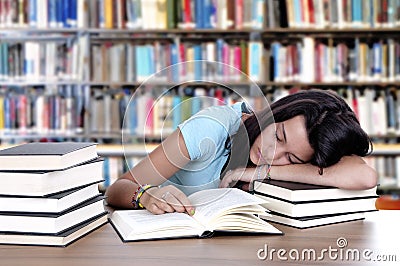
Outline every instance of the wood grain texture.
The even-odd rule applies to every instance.
[[[275,225],[286,234],[282,236],[254,235],[220,235],[205,239],[184,239],[149,241],[123,243],[110,224],[105,225],[83,238],[65,248],[24,246],[0,245],[1,265],[77,265],[110,265],[114,266],[125,265],[194,265],[279,265],[285,264],[294,265],[300,265],[309,264],[314,265],[321,264],[321,261],[299,261],[289,260],[284,262],[278,259],[275,254],[274,260],[260,260],[257,256],[257,251],[268,245],[268,248],[291,250],[314,249],[318,252],[324,248],[338,248],[336,242],[338,238],[344,237],[348,244],[346,248],[359,249],[359,250],[368,249],[381,254],[392,254],[397,252],[397,260],[400,261],[400,252],[397,247],[393,245],[395,239],[400,239],[400,231],[397,226],[400,219],[400,211],[381,211],[373,213],[369,213],[365,221],[358,221],[301,230],[280,225]],[[360,261],[334,261],[327,258],[324,264],[369,265],[385,265],[381,263]],[[396,265],[395,261],[387,264],[388,265]]]

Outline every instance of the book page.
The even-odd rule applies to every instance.
[[[124,210],[120,211],[115,211],[112,216],[111,220],[118,229],[125,240],[131,240],[174,237],[196,235],[201,235],[204,228],[195,220],[192,217],[185,213],[168,213],[160,215],[155,215],[145,210]]]
[[[281,234],[282,232],[267,222],[256,216],[251,214],[241,213],[242,214],[235,213],[219,217],[211,223],[208,227],[208,231],[216,231],[214,230],[224,231],[251,232]]]
[[[267,202],[255,196],[241,190],[233,188],[222,188],[218,189],[213,189],[205,190],[194,193],[189,196],[189,199],[197,211],[193,217],[205,225],[211,220],[228,212],[241,212],[239,213],[248,212],[255,213],[264,212],[264,208],[257,205],[262,204]],[[245,208],[238,208],[243,207]]]

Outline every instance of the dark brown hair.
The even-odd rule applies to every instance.
[[[314,154],[310,162],[312,164],[322,168],[330,166],[338,162],[343,156],[350,155],[366,156],[372,148],[372,144],[370,138],[361,127],[356,115],[342,98],[333,92],[316,89],[302,91],[286,96],[271,104],[270,108],[266,108],[263,110],[255,113],[246,120],[232,138],[230,145],[230,155],[225,170],[232,169],[241,166],[252,165],[249,159],[249,149],[264,128],[273,123],[282,122],[299,115],[304,116],[309,143],[314,150]]]

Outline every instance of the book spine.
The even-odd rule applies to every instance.
[[[55,0],[48,0],[48,15],[47,13],[48,21],[48,27],[51,28],[55,28],[58,26],[57,21],[57,1]]]
[[[6,133],[5,130],[5,117],[6,107],[4,103],[5,103],[5,97],[2,95],[0,95],[0,134],[2,134]]]
[[[29,11],[28,15],[29,21],[29,26],[32,27],[36,27],[37,25],[37,5],[36,1],[38,0],[29,0],[29,5],[28,3]]]
[[[113,1],[111,0],[104,0],[104,27],[108,29],[114,28],[113,27]]]
[[[77,5],[78,7],[77,1],[79,0],[67,0],[69,1],[68,8],[68,17],[67,19],[69,27],[74,28],[78,27],[77,26]]]

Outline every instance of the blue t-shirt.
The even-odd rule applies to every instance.
[[[220,174],[222,169],[228,158],[229,151],[226,147],[226,143],[228,136],[232,137],[237,131],[240,125],[242,113],[242,102],[238,102],[230,106],[226,105],[222,106],[213,106],[205,109],[199,112],[178,126],[184,139],[190,158],[190,162],[182,169],[177,172],[168,180],[163,185],[172,184],[181,190],[187,195],[200,190],[219,187],[220,179]]]

